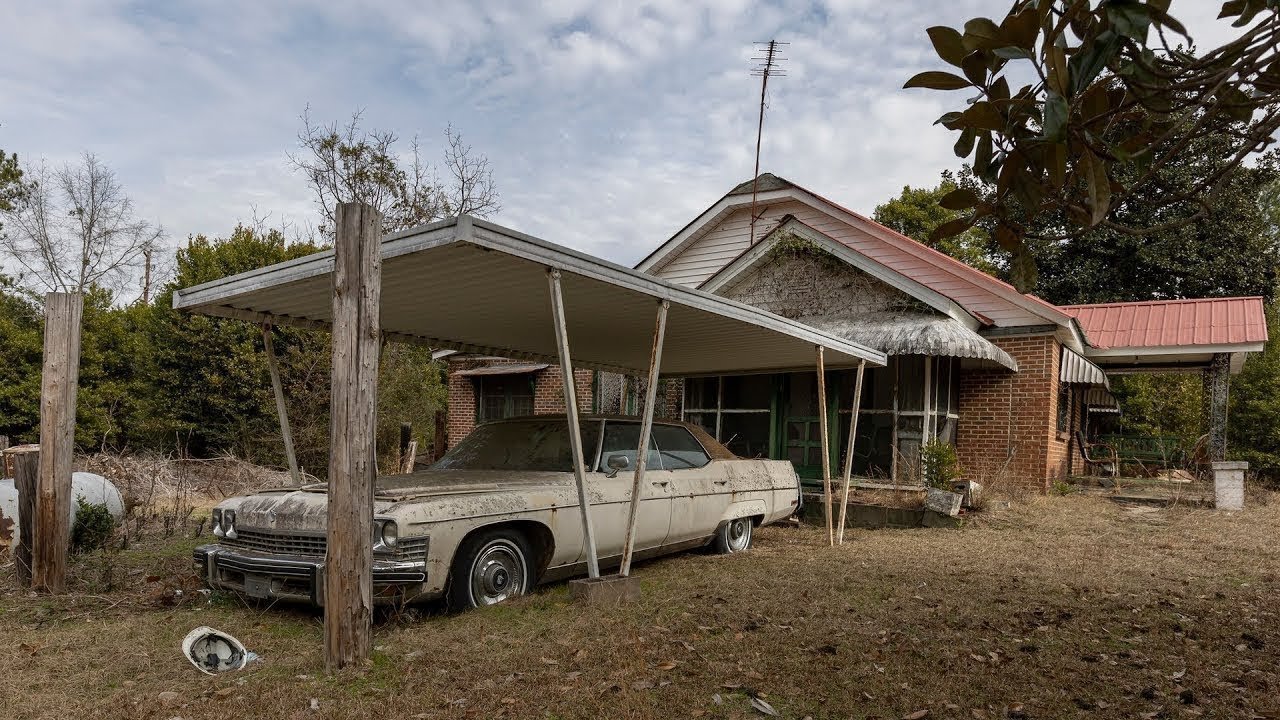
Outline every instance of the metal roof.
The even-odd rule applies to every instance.
[[[1062,347],[1060,370],[1060,382],[1101,386],[1109,390],[1109,381],[1104,371],[1096,364],[1067,347]]]
[[[1062,310],[1075,317],[1083,328],[1090,344],[1097,348],[1134,348],[1179,347],[1206,345],[1255,344],[1266,342],[1268,338],[1263,300],[1260,296],[1225,298],[1130,302],[1063,306]]]
[[[850,367],[862,360],[875,367],[886,363],[881,352],[737,302],[678,285],[486,221],[464,216],[389,235],[382,240],[382,329],[389,339],[539,362],[555,362],[558,356],[551,315],[547,271],[560,269],[570,345],[575,366],[627,372],[643,371],[648,365],[658,300],[670,301],[661,374],[671,376],[811,369],[815,363],[815,345],[825,347],[828,367]],[[327,330],[331,319],[333,251],[327,251],[174,292],[174,307],[201,314]]]
[[[535,373],[546,369],[551,366],[546,363],[504,363],[495,365],[456,371],[454,375],[471,377],[476,376],[511,375]]]

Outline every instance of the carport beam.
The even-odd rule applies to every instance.
[[[560,269],[550,269],[548,273],[553,319],[557,342],[557,348],[562,374],[562,381],[575,479],[581,515],[589,577],[593,579],[600,577],[594,532],[589,507],[589,502],[585,481],[585,465],[581,438],[576,388],[565,318]]]
[[[262,328],[264,348],[273,389],[286,457],[292,481],[296,487],[302,484],[300,471],[297,462],[283,390],[273,343],[273,329],[271,323],[263,323]]]
[[[824,349],[822,345],[817,345],[817,374],[819,413],[819,424],[821,440],[822,465],[824,496],[824,510],[826,526],[828,533],[829,545],[835,545],[831,501],[832,490],[831,481],[825,374]]]
[[[636,461],[625,542],[619,575],[626,578],[629,574],[633,553],[637,520],[641,498],[642,484],[647,464],[647,451],[651,435],[662,350],[665,335],[666,319],[670,303],[664,300],[659,302],[652,345],[641,428],[636,457]]]
[[[842,544],[846,520],[846,516],[849,500],[852,476],[852,468],[856,435],[860,411],[860,403],[863,385],[865,365],[865,360],[861,360],[858,367],[852,404],[850,425],[843,471],[843,479],[844,485],[837,532],[837,544]]]

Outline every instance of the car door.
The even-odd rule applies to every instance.
[[[605,424],[597,464],[588,477],[588,483],[594,490],[591,507],[598,558],[621,556],[629,517],[637,447],[639,442],[640,422],[625,420],[608,420]],[[644,550],[661,545],[667,536],[671,519],[670,481],[647,470],[641,489],[641,500],[637,518],[635,550]],[[627,467],[610,479],[608,461],[615,456],[625,456],[628,461]],[[652,438],[646,460],[648,469],[659,467],[659,457]]]
[[[654,424],[652,435],[660,464],[656,473],[650,470],[650,478],[667,480],[672,500],[671,525],[664,544],[676,544],[710,535],[730,502],[730,480],[720,463],[711,461],[707,452],[687,428],[677,425]]]

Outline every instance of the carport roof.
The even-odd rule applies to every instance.
[[[568,334],[574,366],[637,373],[648,367],[657,301],[670,302],[661,370],[665,377],[813,369],[816,345],[824,347],[828,367],[850,367],[862,360],[873,366],[885,364],[885,354],[788,319],[743,304],[670,282],[482,220],[464,216],[385,236],[382,242],[381,326],[389,339],[540,362],[557,361],[547,272],[560,269]],[[334,251],[327,251],[174,292],[174,307],[194,313],[326,330],[331,322]]]

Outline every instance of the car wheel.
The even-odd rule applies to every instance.
[[[731,520],[725,523],[717,532],[714,544],[716,552],[720,554],[727,554],[744,552],[750,548],[754,523],[752,518],[745,517]]]
[[[501,528],[478,533],[470,537],[459,547],[454,559],[450,575],[449,602],[452,609],[471,609],[495,604],[526,594],[533,585],[529,560],[532,555],[528,542],[517,530]]]

